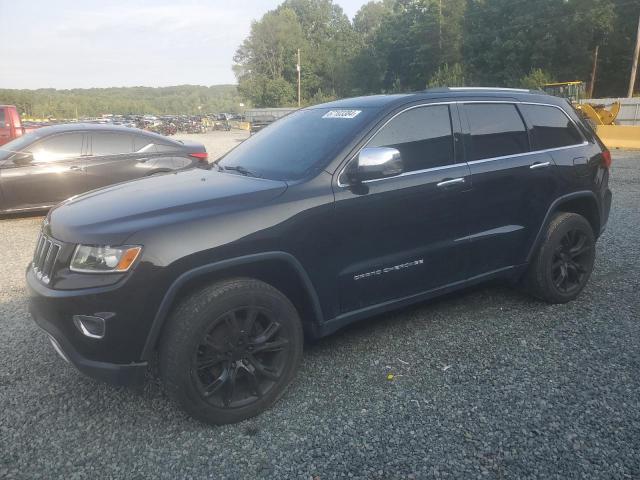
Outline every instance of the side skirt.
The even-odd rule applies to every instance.
[[[494,279],[499,278],[515,281],[525,272],[527,264],[512,266],[503,268],[440,287],[397,299],[384,302],[342,314],[328,321],[320,326],[320,336],[327,336],[348,325],[357,321],[437,297]]]

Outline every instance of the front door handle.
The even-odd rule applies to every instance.
[[[75,165],[71,166],[70,165],[69,170],[79,171],[82,171],[83,169],[82,167]]]
[[[446,179],[438,183],[437,182],[437,187],[440,188],[444,188],[460,184],[464,184],[466,180],[462,177],[458,178],[450,179]]]
[[[550,162],[548,161],[546,162],[537,162],[531,165],[530,166],[529,168],[533,170],[534,169],[545,168],[549,166],[550,164]]]

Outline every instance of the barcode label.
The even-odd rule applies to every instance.
[[[328,118],[347,119],[351,119],[356,117],[362,111],[358,110],[332,110],[324,114],[322,118]]]

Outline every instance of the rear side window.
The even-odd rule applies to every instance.
[[[0,108],[0,128],[4,128],[6,127],[5,110],[1,108]]]
[[[24,150],[32,153],[36,163],[45,163],[54,162],[81,156],[83,137],[83,133],[69,133],[67,134],[61,134],[49,137],[37,142]]]
[[[453,137],[449,107],[445,105],[436,105],[410,109],[396,116],[373,137],[367,146],[372,147],[390,147],[399,150],[407,172],[454,164]]]
[[[92,133],[92,154],[96,156],[115,155],[132,153],[133,147],[132,137],[128,134],[108,133]]]
[[[528,136],[525,126],[514,104],[466,104],[465,109],[469,123],[471,138],[471,150],[470,154],[471,160],[478,160],[522,153],[529,151]]]
[[[560,109],[549,106],[524,104],[519,106],[525,119],[531,128],[533,148],[537,150],[549,149],[579,144],[583,142],[581,135],[573,123]]]

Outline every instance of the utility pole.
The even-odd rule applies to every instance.
[[[640,18],[639,16],[638,24],[638,28],[636,38],[636,43],[635,47],[631,73],[628,92],[628,98],[632,98],[635,83],[638,65],[638,62],[640,54]]]
[[[596,75],[598,56],[599,48],[599,44],[594,48],[593,64],[591,76],[591,79],[589,87],[588,98],[593,98],[594,88],[596,79]]]
[[[300,50],[298,47],[297,52],[297,63],[296,67],[297,71],[297,78],[298,84],[297,82],[298,92],[298,107],[302,106],[301,105],[301,71],[300,54]]]
[[[442,55],[442,0],[439,0],[439,18],[438,22],[439,30],[439,54]],[[440,62],[442,63],[442,58],[440,58]]]

